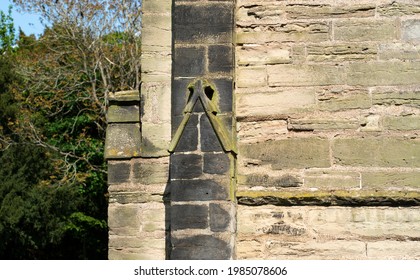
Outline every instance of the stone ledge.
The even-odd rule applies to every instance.
[[[360,206],[377,206],[400,207],[420,206],[420,192],[405,191],[397,192],[372,190],[334,191],[293,192],[283,190],[278,192],[272,191],[239,191],[237,194],[238,204],[257,206],[270,204],[280,206]]]

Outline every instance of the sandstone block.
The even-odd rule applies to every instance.
[[[317,109],[324,111],[338,111],[356,109],[366,109],[371,107],[371,101],[369,95],[368,89],[352,88],[347,88],[335,87],[337,88],[323,89],[317,92]]]
[[[326,119],[311,119],[307,118],[303,119],[295,119],[291,118],[288,122],[288,130],[301,131],[315,131],[338,130],[342,130],[349,129],[356,130],[360,125],[358,119],[338,119],[334,118]]]
[[[171,138],[171,123],[156,123],[142,122],[142,134],[141,151],[141,155],[145,157],[153,157],[168,156],[169,154],[168,149]]]
[[[367,243],[367,256],[371,259],[390,260],[388,259],[401,260],[409,260],[420,259],[420,243],[417,241],[390,241],[388,240],[386,241],[371,242]]]
[[[170,80],[166,82],[146,82],[142,83],[141,94],[142,100],[141,105],[142,117],[141,115],[142,122],[149,122],[153,123],[166,122],[170,122],[171,118],[171,87]]]
[[[415,19],[411,20],[407,20],[402,23],[402,38],[407,41],[416,41],[416,42],[420,41],[420,20],[418,19]]]
[[[250,174],[246,175],[238,175],[238,185],[247,185],[253,187],[260,187],[258,186],[280,188],[301,187],[303,184],[303,180],[300,176],[291,174],[280,176],[270,176],[266,174]]]
[[[361,176],[362,178],[362,188],[387,189],[414,189],[419,190],[420,172],[412,171],[384,171],[382,172],[362,172]]]
[[[237,49],[236,53],[237,61],[238,65],[262,65],[275,64],[290,63],[291,61],[290,51],[288,47],[283,46],[275,44],[277,45],[271,45],[243,46]]]
[[[129,161],[108,161],[108,184],[120,184],[129,182],[131,169],[131,165]]]
[[[394,17],[396,16],[415,15],[420,13],[420,7],[418,4],[414,3],[400,3],[396,1],[393,1],[393,2],[389,4],[385,4],[378,6],[378,13],[382,16]]]
[[[179,259],[182,260],[223,260],[230,259],[232,250],[230,245],[224,240],[220,238],[210,235],[196,235],[196,236],[181,238],[172,238],[172,244],[173,246],[170,259],[175,260]]]
[[[337,171],[309,171],[305,172],[304,179],[304,187],[307,188],[323,190],[324,189],[329,190],[336,189],[334,190],[345,189],[352,189],[359,188],[361,183],[360,182],[361,178],[359,172]]]
[[[295,22],[279,25],[269,30],[271,31],[265,30],[254,31],[251,29],[250,31],[242,32],[241,31],[236,33],[236,42],[239,44],[257,44],[277,42],[317,42],[328,41],[330,38],[330,27],[328,23],[324,22]]]
[[[109,159],[116,158],[125,158],[138,157],[140,154],[140,128],[139,124],[109,124],[107,128],[105,144],[105,158]]]
[[[274,120],[272,121],[263,121],[241,122],[238,123],[238,136],[239,142],[244,143],[250,143],[261,142],[271,140],[276,140],[284,138],[284,135],[288,133],[287,125],[287,121],[283,120]]]
[[[420,141],[417,139],[408,139],[377,137],[378,138],[369,137],[367,138],[341,138],[333,140],[333,155],[335,164],[345,166],[364,166],[387,167],[420,167]]]
[[[138,122],[140,121],[140,117],[139,106],[137,105],[119,106],[121,105],[110,105],[107,112],[107,117],[108,123],[112,123],[117,122],[115,123],[134,122]]]
[[[144,13],[142,19],[143,23],[142,23],[145,27],[142,31],[142,46],[154,46],[158,48],[161,47],[170,47],[171,45],[172,34],[170,30],[171,30],[171,16],[169,15],[156,14],[152,14]],[[158,51],[155,48],[154,51]]]
[[[292,242],[276,240],[277,241],[267,241],[266,245],[268,253],[272,259],[295,259],[320,260],[324,259],[331,260],[354,259],[366,259],[365,242],[349,240],[338,240],[322,242],[310,241],[304,242]]]
[[[389,43],[387,44],[383,44],[379,45],[379,52],[378,52],[380,61],[381,60],[388,60],[392,59],[407,60],[419,60],[420,58],[420,46],[416,44],[402,43]]]
[[[287,5],[286,9],[287,13],[287,17],[291,19],[304,19],[327,18],[346,18],[350,17],[354,18],[361,17],[371,17],[375,15],[376,5],[372,4],[351,5],[351,3],[346,5],[334,6],[330,5],[292,4]]]
[[[339,20],[334,23],[334,40],[345,41],[388,41],[397,39],[398,29],[397,25],[397,21],[389,20],[361,20],[348,19],[344,20]]]
[[[171,13],[172,3],[171,1],[165,0],[148,0],[147,2],[143,3],[143,13]]]
[[[385,129],[394,130],[399,130],[403,131],[412,130],[420,130],[420,117],[418,116],[386,116],[382,118],[382,125],[383,125]]]
[[[208,206],[204,205],[171,205],[171,230],[194,229],[204,229],[208,227],[208,219],[209,211]]]
[[[384,85],[382,86],[391,85],[405,85],[416,84],[420,79],[420,63],[416,62],[379,62],[375,63],[352,63],[347,68],[347,83],[350,85],[371,86]]]
[[[369,60],[376,60],[376,56],[378,51],[376,45],[371,43],[366,43],[350,43],[344,44],[340,43],[336,44],[319,44],[315,45],[313,44],[307,46],[307,57],[308,61],[321,62],[329,62],[333,61],[338,62],[346,61]]]
[[[309,88],[294,88],[292,89],[288,88],[286,89],[278,89],[274,92],[260,92],[238,95],[236,110],[237,116],[272,116],[280,114],[285,114],[300,110],[303,110],[315,105],[315,91]]]
[[[254,67],[241,67],[237,68],[236,75],[236,81],[237,87],[254,87],[265,86],[267,82],[267,76],[266,67],[262,66],[258,66]]]
[[[269,86],[320,86],[341,84],[345,83],[345,75],[344,70],[341,66],[321,65],[267,65],[268,83]]]
[[[169,178],[169,166],[167,158],[163,160],[157,159],[159,160],[149,159],[141,159],[133,161],[133,180],[132,178],[133,183],[137,183],[146,185],[153,184],[164,184],[168,182]]]
[[[241,155],[245,158],[259,160],[263,163],[270,164],[273,169],[297,168],[322,167],[330,167],[329,156],[329,143],[327,139],[317,138],[291,138],[276,141],[251,144],[239,144],[239,155]]]
[[[420,107],[420,90],[413,88],[415,89],[378,89],[373,91],[372,96],[373,105],[386,105],[384,106],[395,105],[397,106],[402,105],[416,107]]]
[[[127,204],[129,205],[114,204],[110,204],[108,208],[108,225],[110,229],[110,234],[113,234],[123,236],[134,236],[138,235],[140,229],[139,208],[137,205]]]

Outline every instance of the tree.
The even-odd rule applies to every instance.
[[[107,258],[107,231],[106,168],[103,156],[104,136],[106,122],[105,115],[108,93],[115,90],[136,89],[140,83],[140,1],[58,0],[15,0],[16,5],[25,11],[39,13],[46,24],[46,31],[38,38],[21,32],[13,46],[13,55],[7,55],[8,64],[16,66],[11,68],[0,66],[0,80],[3,72],[4,82],[0,86],[4,86],[8,98],[2,93],[0,112],[7,118],[1,120],[3,129],[0,133],[1,146],[0,153],[0,164],[14,163],[0,173],[0,207],[0,238],[4,241],[0,251],[9,252],[0,258],[32,258],[36,259],[67,258]],[[10,248],[15,248],[16,254],[11,254]],[[29,174],[22,177],[12,174]]]
[[[10,5],[8,9],[8,13],[7,15],[2,11],[0,11],[0,54],[5,54],[3,53],[8,52],[12,51],[13,46],[15,42],[15,30],[13,22],[13,19],[11,15],[12,13],[12,6]]]

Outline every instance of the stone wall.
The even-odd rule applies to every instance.
[[[415,1],[273,1],[238,0],[236,23],[236,107],[239,151],[238,156],[238,258],[341,259],[388,258],[419,258],[419,228],[420,181],[420,46],[420,3]]]
[[[420,3],[416,0],[280,0],[206,0],[188,1],[146,0],[143,4],[142,59],[142,91],[117,92],[110,96],[106,149],[110,198],[109,211],[109,259],[420,259]]]

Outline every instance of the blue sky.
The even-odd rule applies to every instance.
[[[12,17],[14,18],[14,22],[16,30],[17,31],[19,30],[19,26],[27,35],[32,34],[38,35],[42,33],[44,29],[42,24],[40,23],[39,19],[39,15],[29,14],[22,14],[17,12],[15,8],[13,10]],[[12,1],[8,0],[0,0],[0,10],[7,14],[8,8]]]

